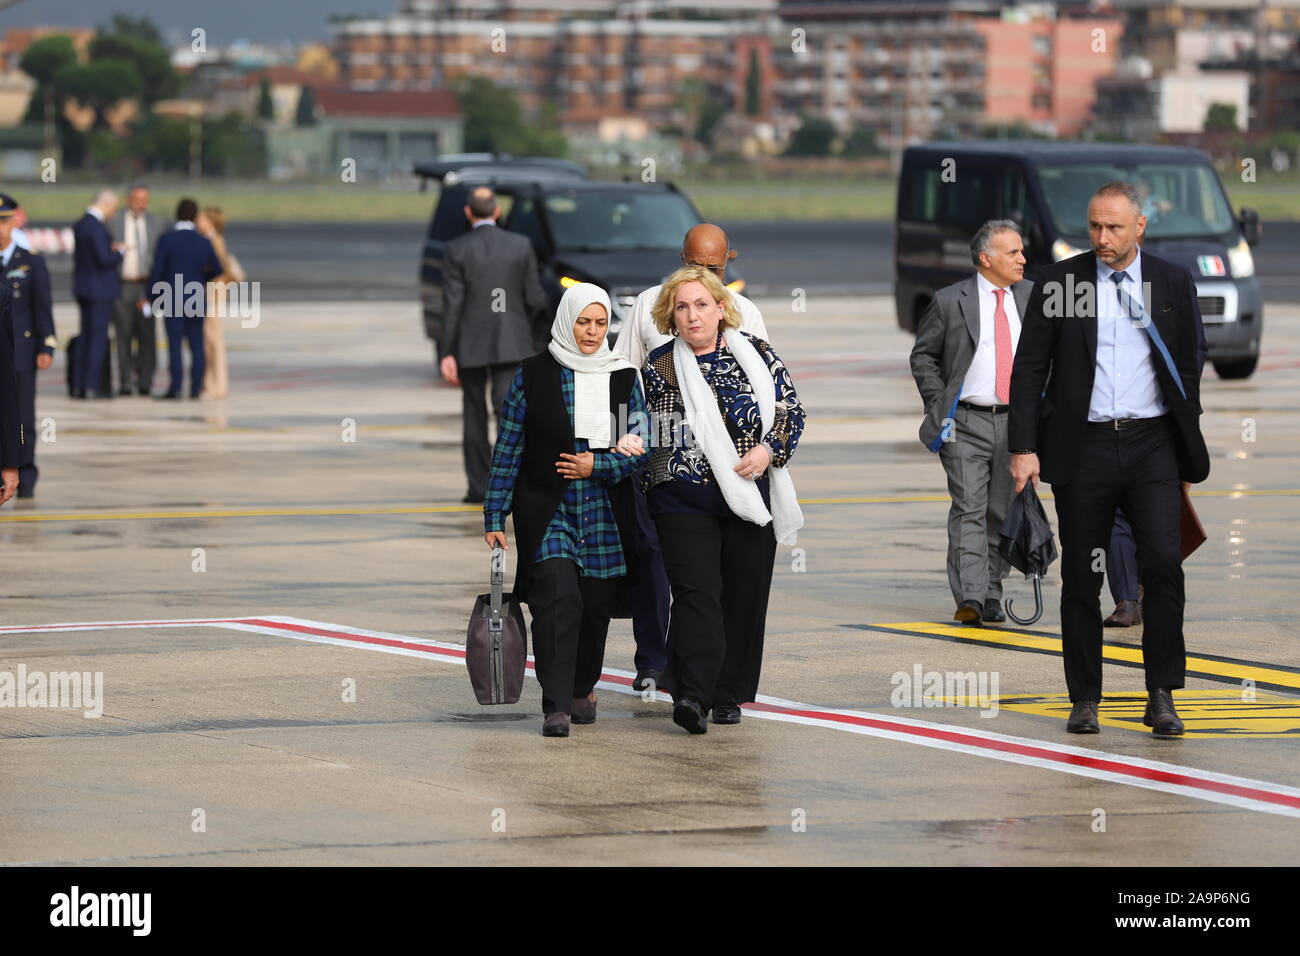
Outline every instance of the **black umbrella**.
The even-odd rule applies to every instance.
[[[1011,566],[1024,573],[1026,578],[1033,581],[1035,610],[1030,618],[1022,619],[1013,612],[1010,599],[1005,602],[1006,614],[1019,625],[1031,625],[1041,617],[1043,610],[1041,579],[1048,567],[1058,556],[1051,528],[1031,480],[1013,501],[1000,532],[999,553]]]

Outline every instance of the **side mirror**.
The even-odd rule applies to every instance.
[[[1255,210],[1242,208],[1239,214],[1238,221],[1242,231],[1243,237],[1249,246],[1254,246],[1258,243],[1261,236],[1261,229],[1259,215]]]

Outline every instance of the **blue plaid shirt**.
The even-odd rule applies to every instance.
[[[627,573],[612,505],[607,489],[635,473],[648,451],[639,456],[627,456],[611,451],[594,451],[593,473],[589,478],[569,480],[565,495],[550,522],[533,560],[537,562],[552,558],[566,558],[575,561],[584,577],[615,578]],[[522,366],[516,372],[504,404],[490,470],[484,504],[485,532],[504,531],[505,517],[512,509],[513,490],[521,469],[526,411]],[[637,423],[648,421],[639,381],[634,385],[628,401],[629,432],[640,433]],[[562,389],[571,427],[574,413],[574,371],[561,365]],[[575,439],[575,451],[579,454],[590,451],[586,438]],[[622,436],[610,436],[615,441]]]

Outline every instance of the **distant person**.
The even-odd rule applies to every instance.
[[[1144,722],[1158,739],[1185,734],[1171,692],[1184,686],[1186,667],[1184,628],[1185,590],[1180,547],[1180,482],[1200,482],[1210,474],[1210,459],[1200,427],[1199,311],[1195,283],[1188,270],[1139,248],[1146,224],[1137,188],[1117,180],[1100,186],[1086,210],[1091,250],[1043,268],[1025,311],[1024,330],[1013,368],[1009,440],[1015,491],[1040,477],[1052,484],[1061,543],[1061,624],[1065,674],[1072,707],[1065,731],[1078,734],[1098,734],[1103,672],[1099,555],[1109,543],[1118,507],[1132,526],[1144,596],[1143,664],[1148,698]]]
[[[25,228],[28,221],[28,217],[25,210],[20,207],[16,210],[14,218],[15,226],[13,230],[12,237],[13,242],[20,248],[31,252],[30,238]]]
[[[158,217],[148,211],[150,191],[146,185],[134,184],[127,189],[125,206],[111,218],[111,232],[122,247],[121,276],[121,293],[115,304],[114,321],[119,370],[118,395],[150,395],[157,362],[156,319],[151,310],[145,308],[149,298],[146,286],[152,267],[152,257],[154,246],[162,231]]]
[[[207,310],[204,321],[205,370],[202,397],[219,399],[227,397],[229,386],[223,321],[229,311],[227,305],[231,293],[230,284],[245,282],[246,275],[238,260],[228,248],[224,235],[227,220],[220,207],[210,206],[203,209],[196,221],[197,230],[211,242],[222,268],[222,272],[208,283]]]
[[[463,456],[468,485],[464,503],[483,503],[491,454],[484,394],[490,386],[491,408],[499,421],[516,365],[534,353],[532,320],[547,307],[532,243],[526,237],[496,228],[500,211],[494,191],[483,185],[471,190],[464,211],[472,227],[469,232],[446,243],[443,265],[444,325],[439,345],[441,374],[448,383],[461,386],[463,399]]]
[[[112,321],[114,304],[120,296],[121,284],[119,272],[122,260],[123,244],[114,242],[107,225],[119,205],[118,196],[111,190],[102,190],[73,227],[74,240],[72,289],[80,310],[81,324],[77,353],[73,358],[72,393],[74,398],[113,398],[111,379],[106,385],[100,380],[108,352],[108,329]]]
[[[13,240],[19,208],[16,200],[0,192],[0,273],[8,290],[12,313],[14,358],[16,375],[19,424],[23,439],[20,458],[18,497],[33,498],[38,475],[35,454],[37,444],[35,406],[38,370],[48,369],[53,364],[53,355],[58,343],[54,326],[50,276],[43,257],[20,247]]]
[[[667,664],[659,686],[674,699],[673,721],[693,735],[706,733],[710,713],[715,724],[732,725],[741,722],[741,706],[756,699],[760,677],[767,610],[777,542],[792,544],[803,519],[786,466],[803,432],[806,416],[785,365],[765,341],[739,331],[740,317],[728,291],[710,270],[697,266],[681,268],[666,280],[653,310],[658,331],[676,336],[649,354],[643,372],[654,443],[645,477],[649,511],[655,522],[672,591]]]
[[[12,498],[19,488],[21,467],[23,459],[23,446],[29,438],[25,436],[21,424],[17,379],[14,360],[14,332],[11,284],[0,284],[0,506]]]
[[[630,573],[632,528],[631,477],[644,453],[644,441],[614,432],[618,421],[645,421],[645,406],[635,368],[606,344],[611,302],[602,288],[581,282],[565,291],[554,319],[549,347],[516,367],[503,409],[484,506],[485,538],[490,546],[508,547],[504,517],[513,512],[517,553],[514,595],[529,604],[536,673],[542,689],[545,737],[568,737],[571,723],[589,724],[595,721],[597,702],[593,689],[600,677],[609,622],[615,608],[617,581]]]
[[[1006,620],[1001,607],[1002,583],[1010,568],[998,551],[999,533],[1012,501],[1007,438],[1007,416],[1013,359],[1021,333],[1021,320],[1033,283],[1023,280],[1026,260],[1017,224],[1011,220],[993,220],[982,225],[969,245],[976,274],[939,290],[921,319],[911,355],[911,369],[926,410],[919,439],[931,451],[938,453],[946,474],[951,503],[948,519],[947,574],[956,609],[953,620],[964,623],[997,623]]]
[[[182,342],[188,345],[191,357],[189,396],[198,399],[203,382],[205,361],[203,332],[207,298],[206,283],[223,271],[211,242],[197,231],[194,221],[199,212],[195,200],[185,198],[178,203],[174,228],[157,239],[153,266],[148,285],[155,311],[164,314],[170,357],[170,383],[167,392],[157,397],[164,399],[181,398],[184,373]]]
[[[666,665],[668,652],[667,641],[670,611],[670,588],[654,523],[649,514],[645,495],[637,484],[634,498],[637,518],[638,577],[636,581],[633,626],[636,648],[634,690],[644,690],[657,684]],[[626,326],[621,332],[614,347],[639,370],[652,350],[672,340],[673,335],[661,333],[656,327],[653,312],[662,284],[639,293]],[[703,223],[691,228],[684,236],[681,257],[682,266],[699,266],[707,269],[724,283],[727,263],[736,256],[724,231],[716,225]],[[767,342],[768,335],[759,309],[751,300],[736,292],[730,294],[741,318],[740,330]]]

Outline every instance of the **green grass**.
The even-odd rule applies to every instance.
[[[290,184],[230,183],[214,181],[190,187],[161,184],[154,187],[152,209],[166,215],[184,195],[195,198],[203,205],[220,205],[230,221],[287,222],[428,222],[437,194],[435,187],[421,194],[416,187],[380,187],[362,184]],[[858,182],[812,179],[697,181],[686,178],[677,181],[708,220],[888,220],[894,215],[895,187],[892,179],[868,179]],[[8,188],[28,210],[34,225],[71,221],[81,216],[95,189],[94,185],[22,184]],[[1300,220],[1300,179],[1269,178],[1257,183],[1225,182],[1235,211],[1243,206],[1256,209],[1264,220]]]

